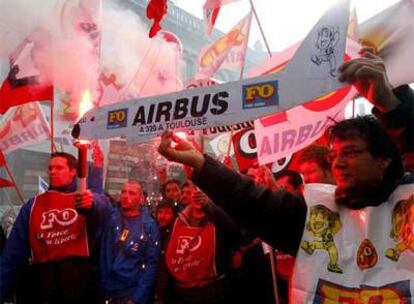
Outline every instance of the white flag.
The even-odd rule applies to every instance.
[[[49,184],[40,176],[38,176],[38,191],[39,195],[47,191],[49,187]]]
[[[395,87],[404,84],[409,84],[414,82],[414,70],[411,65],[412,57],[414,53],[414,1],[409,0],[405,1],[401,1],[376,15],[360,25],[360,42],[364,45],[373,46],[379,53],[385,62],[388,77],[391,83]]]

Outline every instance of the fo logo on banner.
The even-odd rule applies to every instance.
[[[190,236],[181,236],[178,238],[178,242],[176,252],[178,254],[184,254],[188,251],[192,252],[197,250],[201,246],[202,242],[201,237],[196,235],[196,239]]]
[[[42,216],[42,222],[40,226],[41,229],[44,230],[48,229],[53,228],[54,224],[55,223],[56,223],[61,226],[67,226],[71,225],[77,220],[78,216],[78,214],[75,209],[67,208],[63,210],[53,209],[43,213]]]
[[[127,126],[128,108],[123,108],[125,109],[121,109],[110,111],[108,112],[107,123],[107,129],[112,129],[123,128]]]
[[[248,109],[264,107],[270,106],[274,106],[279,104],[278,86],[278,80],[272,81],[247,85],[243,86],[243,109]]]

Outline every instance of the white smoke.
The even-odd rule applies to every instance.
[[[6,58],[23,39],[29,36],[35,41],[36,47],[33,53],[33,60],[36,67],[40,72],[43,80],[50,82],[58,89],[71,92],[75,99],[79,98],[82,91],[88,88],[91,92],[93,98],[97,96],[97,84],[100,71],[110,72],[116,75],[117,83],[124,86],[121,94],[125,98],[130,95],[137,96],[145,96],[165,93],[182,88],[180,79],[181,63],[180,55],[174,44],[165,42],[162,38],[149,39],[148,34],[148,29],[135,13],[130,10],[118,6],[115,1],[103,1],[101,24],[101,45],[100,52],[101,58],[97,58],[96,40],[90,39],[81,31],[75,29],[80,19],[84,20],[88,15],[85,11],[85,1],[89,9],[93,6],[89,3],[98,0],[58,0],[54,1],[34,0],[0,0],[0,57]],[[95,12],[92,17],[98,19],[99,13]]]

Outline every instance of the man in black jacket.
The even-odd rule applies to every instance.
[[[402,273],[391,270],[396,266],[386,259],[372,259],[368,266],[360,262],[360,253],[355,250],[344,263],[350,263],[357,259],[360,270],[375,267],[377,261],[380,267],[370,275],[366,269],[365,276],[350,266],[346,268],[338,264],[338,252],[353,240],[347,240],[342,236],[335,240],[335,235],[338,230],[358,229],[347,222],[337,221],[336,228],[331,226],[329,234],[314,234],[322,240],[307,243],[302,239],[311,224],[312,206],[307,199],[292,195],[285,191],[273,192],[262,187],[223,166],[207,156],[204,156],[188,143],[176,137],[169,131],[162,136],[159,152],[170,160],[183,163],[194,168],[193,181],[216,202],[226,202],[221,205],[226,212],[245,227],[254,232],[276,248],[293,255],[299,254],[300,247],[305,251],[302,255],[312,255],[316,249],[325,249],[329,254],[330,261],[327,270],[319,267],[320,263],[314,262],[308,274],[317,276],[309,286],[296,285],[303,288],[301,292],[298,288],[296,302],[303,302],[310,298],[322,300],[326,294],[319,288],[327,282],[348,290],[359,290],[356,294],[364,292],[364,286],[382,286],[395,283],[387,280]],[[413,175],[405,176],[399,151],[385,131],[374,119],[365,117],[342,121],[329,129],[328,138],[331,148],[329,157],[332,164],[332,172],[338,187],[331,188],[334,195],[334,208],[339,209],[336,218],[342,217],[348,219],[350,214],[358,213],[361,217],[361,230],[368,235],[375,233],[374,222],[369,221],[365,222],[366,211],[370,217],[370,213],[390,207],[374,220],[389,224],[392,211],[393,226],[398,219],[397,210],[403,201],[410,211],[411,197],[407,191],[412,193]],[[387,78],[383,61],[369,50],[363,49],[361,58],[349,61],[340,67],[341,75],[340,80],[354,84],[362,95],[372,102],[376,108],[374,112],[378,117],[403,153],[413,150],[414,93],[406,86],[392,90]],[[374,249],[377,258],[387,250],[387,258],[398,262],[401,252],[398,248],[409,248],[404,255],[405,259],[414,253],[411,242],[389,248],[388,232],[380,231],[382,240],[375,246],[368,240],[369,247],[360,246],[360,248]],[[408,279],[413,277],[414,267],[403,265],[406,272],[400,278],[409,285],[402,292],[407,299],[413,291]],[[397,194],[404,192],[403,198],[392,208],[393,204],[387,204],[391,195],[397,188]],[[407,223],[409,238],[413,239],[412,223]],[[172,140],[178,144],[175,148],[171,147]],[[402,190],[400,184],[410,184]],[[310,246],[304,249],[304,242]],[[349,286],[349,282],[353,282],[354,286]],[[380,276],[387,282],[382,282]]]

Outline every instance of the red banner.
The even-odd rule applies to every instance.
[[[48,191],[43,194],[36,197],[31,212],[29,229],[30,233],[30,245],[32,249],[32,263],[41,263],[61,260],[68,257],[85,257],[89,256],[88,240],[87,236],[86,219],[74,209],[75,198],[75,194],[68,194],[52,191]]]
[[[188,283],[195,284],[213,279],[217,276],[215,264],[215,227],[211,223],[203,227],[192,227],[188,226],[178,217],[174,225],[170,240],[167,247],[166,254],[166,263],[171,273],[178,282],[182,284]]]

